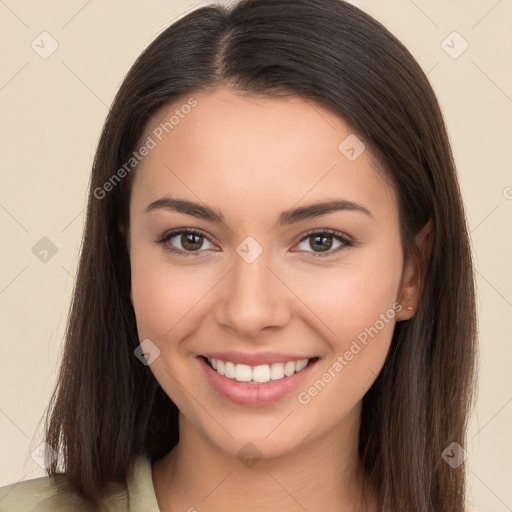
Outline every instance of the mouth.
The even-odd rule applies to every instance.
[[[310,364],[318,360],[318,357],[287,361],[288,362],[279,362],[252,366],[247,364],[238,364],[231,362],[204,356],[200,356],[205,360],[206,364],[220,375],[238,382],[245,382],[251,384],[263,384],[268,382],[281,380],[300,372]]]
[[[217,394],[233,403],[250,407],[257,407],[272,404],[286,397],[302,383],[313,370],[319,361],[319,357],[285,360],[263,364],[251,365],[243,363],[236,363],[212,357],[201,355],[197,359],[210,385]]]

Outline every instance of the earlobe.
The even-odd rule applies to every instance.
[[[433,244],[433,231],[432,220],[430,219],[415,237],[415,250],[411,254],[405,265],[398,301],[402,307],[396,314],[396,321],[408,320],[413,317],[418,308],[422,293],[424,280],[429,262]]]
[[[401,305],[401,309],[396,313],[396,321],[400,321],[407,320],[413,317],[415,312],[417,309],[417,304],[419,303],[419,299],[418,288],[415,286],[403,286],[400,293],[398,301]]]

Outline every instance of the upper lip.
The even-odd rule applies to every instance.
[[[233,351],[226,351],[224,352],[211,352],[202,354],[202,356],[226,362],[231,362],[235,364],[244,364],[253,366],[276,363],[285,363],[291,361],[298,361],[306,359],[310,359],[316,356],[311,356],[277,352],[268,352],[252,353]]]

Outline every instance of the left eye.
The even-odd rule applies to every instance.
[[[315,232],[311,232],[307,234],[301,239],[300,244],[309,239],[309,247],[315,247],[320,248],[320,252],[313,251],[313,257],[321,257],[331,255],[338,252],[344,248],[352,246],[352,242],[349,240],[341,233],[333,231],[317,231]],[[332,249],[332,239],[338,241],[340,245],[336,249]]]
[[[166,250],[185,256],[195,256],[202,248],[204,239],[211,244],[206,235],[200,231],[192,229],[185,229],[165,234],[157,243],[163,244]],[[313,250],[313,256],[316,257],[328,256],[338,252],[343,249],[352,245],[352,242],[346,238],[346,236],[339,232],[327,230],[328,231],[316,231],[310,232],[302,237],[298,245],[299,246],[309,240],[309,247],[320,249],[319,251]],[[173,239],[177,239],[182,248],[176,247],[174,243],[170,243]],[[337,248],[332,249],[334,239],[340,244]],[[312,252],[306,248],[303,248],[298,251]]]

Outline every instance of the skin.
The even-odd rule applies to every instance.
[[[340,117],[316,104],[297,97],[263,98],[222,89],[194,95],[198,103],[145,157],[135,173],[130,203],[129,245],[132,274],[132,297],[140,340],[149,338],[161,352],[149,367],[160,384],[180,409],[180,442],[168,455],[153,464],[153,483],[161,511],[196,510],[212,512],[233,510],[242,503],[244,511],[378,510],[376,491],[365,488],[366,503],[361,498],[361,473],[358,466],[357,443],[362,399],[383,366],[396,321],[409,319],[418,305],[421,260],[403,261],[396,195],[367,150],[351,162],[337,147],[352,132]],[[213,351],[237,350],[247,352],[276,351],[320,357],[316,367],[303,385],[275,404],[251,408],[227,401],[208,384],[196,356]],[[299,402],[297,396],[321,377],[361,333],[399,302],[402,308],[307,405]],[[372,216],[356,211],[339,211],[281,227],[275,225],[281,211],[329,199],[346,199],[366,207]],[[221,210],[226,222],[218,224],[166,209],[143,212],[147,205],[164,196],[188,199]],[[206,232],[188,257],[170,253],[158,242],[168,230],[192,227]],[[321,251],[312,238],[301,241],[307,231],[327,229],[343,232],[355,245],[334,252],[341,244],[333,237],[330,256],[313,257]],[[235,250],[247,236],[253,237],[264,250],[254,262],[248,264]],[[262,455],[252,467],[244,465],[236,453],[250,441]],[[145,137],[188,98],[159,111],[148,126]],[[416,238],[421,254],[427,254],[430,224]],[[175,236],[167,244],[186,251],[187,237]]]

